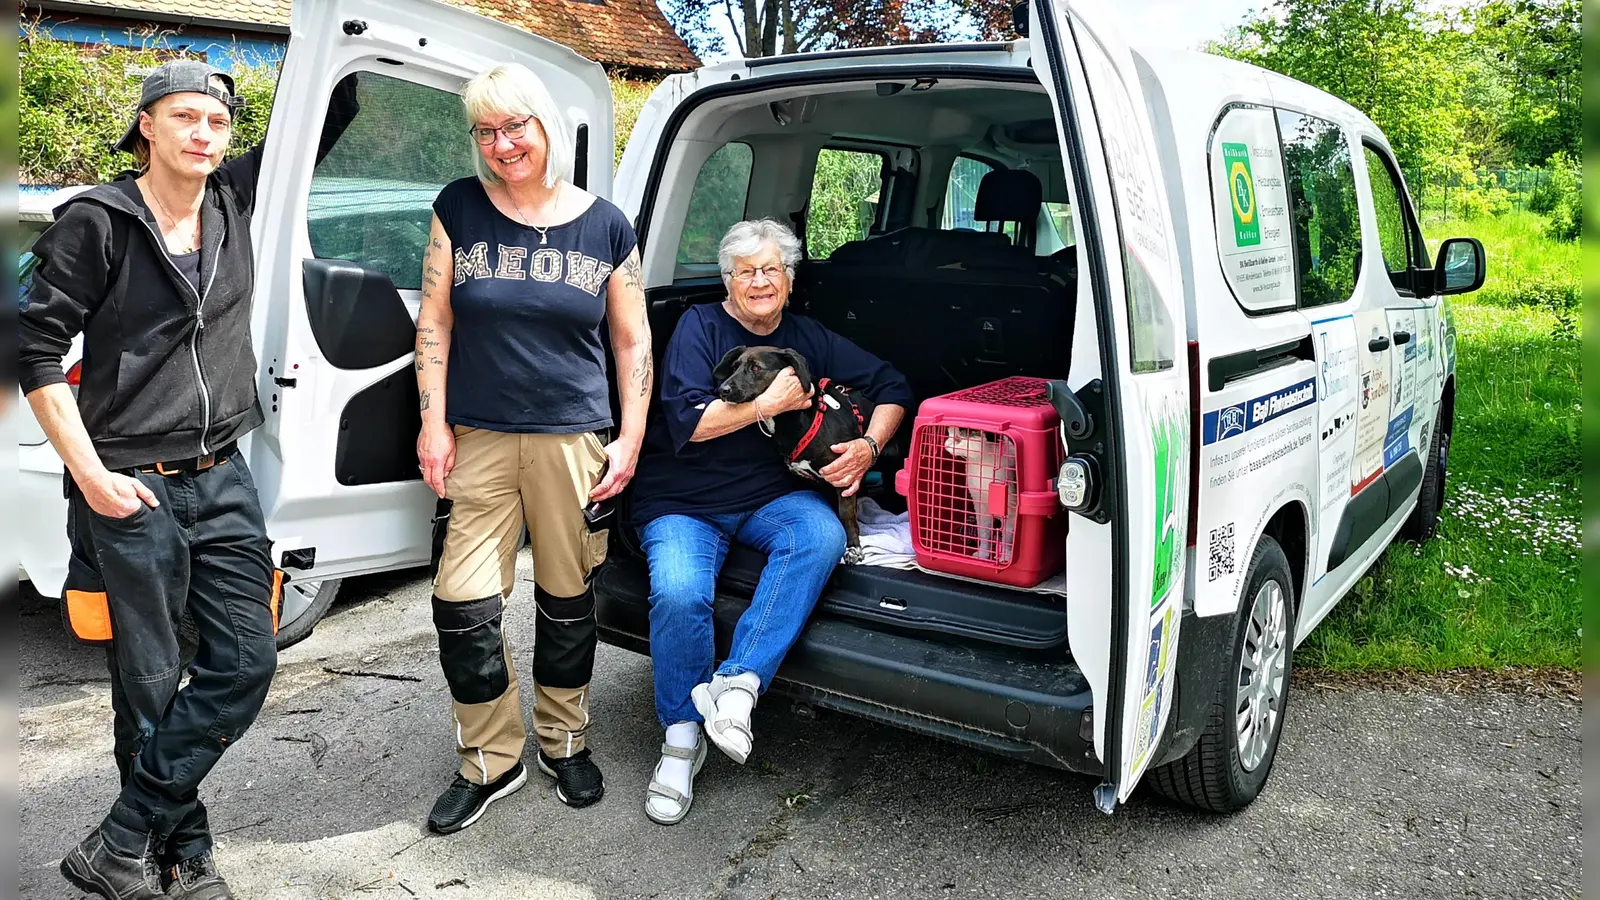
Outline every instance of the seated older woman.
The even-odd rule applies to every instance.
[[[807,317],[785,312],[801,244],[787,226],[766,219],[735,224],[721,242],[718,258],[728,296],[723,303],[694,306],[684,314],[666,348],[661,384],[661,413],[648,428],[635,482],[633,521],[639,529],[651,573],[651,642],[657,711],[667,737],[646,798],[646,815],[663,825],[680,822],[692,802],[692,781],[707,754],[700,723],[713,744],[741,764],[751,752],[750,712],[802,630],[845,546],[845,533],[825,488],[795,476],[757,422],[812,402],[791,369],[786,369],[763,394],[747,404],[720,401],[713,372],[724,354],[735,347],[765,345],[798,351],[813,374],[863,391],[876,405],[865,438],[832,446],[839,458],[819,472],[830,485],[853,494],[913,399],[905,379],[890,366]],[[712,615],[715,580],[733,540],[764,552],[768,558],[751,602],[735,629],[730,656],[715,672]]]

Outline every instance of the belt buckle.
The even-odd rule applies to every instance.
[[[156,462],[155,469],[157,473],[164,476],[172,476],[182,474],[182,469],[177,469],[169,471],[166,467],[166,463],[162,462]]]

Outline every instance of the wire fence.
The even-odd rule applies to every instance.
[[[1551,172],[1548,168],[1527,168],[1473,170],[1468,172],[1414,168],[1405,170],[1404,175],[1409,190],[1420,214],[1426,219],[1444,221],[1467,218],[1487,212],[1496,213],[1511,210],[1527,210],[1536,190],[1550,182]]]

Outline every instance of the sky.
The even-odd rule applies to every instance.
[[[1266,0],[1116,0],[1115,4],[1125,37],[1131,44],[1163,46],[1184,49],[1196,49],[1206,41],[1221,37],[1227,29],[1240,23],[1248,12],[1266,6]],[[735,54],[736,43],[732,38],[726,16],[718,10],[711,18],[724,38],[724,45]],[[717,61],[708,57],[707,62]]]

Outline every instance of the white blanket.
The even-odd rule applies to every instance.
[[[861,565],[889,567],[900,569],[925,571],[943,577],[956,578],[993,586],[995,583],[938,572],[932,572],[917,565],[911,537],[908,513],[893,514],[885,510],[870,498],[862,497],[858,502],[857,513],[863,557]],[[1030,589],[1016,589],[1066,596],[1066,580],[1064,572]]]
[[[915,556],[911,538],[908,513],[893,514],[885,510],[870,498],[862,497],[857,504],[858,523],[863,554],[862,565],[882,566],[903,569],[916,569]]]

